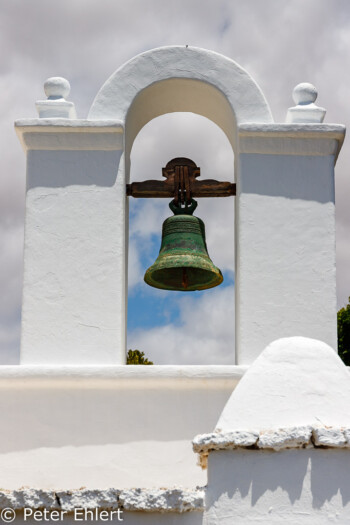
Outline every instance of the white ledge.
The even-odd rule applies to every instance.
[[[277,451],[294,448],[345,448],[350,449],[350,427],[335,428],[333,427],[323,427],[319,425],[310,425],[297,427],[283,428],[271,430],[237,430],[229,432],[216,432],[196,436],[192,442],[194,452],[201,454],[200,464],[205,468],[206,464],[206,458],[209,452],[216,450],[230,450],[242,448],[256,450],[273,450]]]
[[[75,508],[110,510],[120,509],[124,511],[163,512],[171,512],[182,513],[192,511],[204,511],[204,489],[200,488],[189,490],[180,488],[164,489],[142,489],[138,488],[125,490],[110,489],[100,490],[85,489],[73,490],[48,491],[31,488],[23,488],[11,491],[5,490],[0,490],[0,510],[9,507],[17,511],[25,508],[54,510],[55,509],[73,513]]]
[[[84,129],[84,131],[89,132],[105,128],[118,129],[119,132],[123,130],[124,124],[121,120],[97,120],[79,119],[57,118],[34,118],[28,119],[19,119],[15,121],[15,128],[34,128],[38,130],[44,128],[48,128],[48,131],[54,128],[57,131],[79,131],[79,129]]]
[[[152,384],[152,389],[158,387],[163,388],[165,384],[173,385],[177,388],[200,388],[207,389],[234,388],[247,370],[248,366],[208,365],[106,365],[68,366],[11,365],[0,367],[0,388],[26,388],[32,386],[43,386],[47,388],[66,385],[70,387],[86,385],[88,387],[99,386],[104,387],[133,389],[138,388],[144,388]]]
[[[29,119],[17,120],[15,123],[15,129],[24,150],[101,150],[108,151],[119,150],[123,148],[123,138],[124,128],[123,123],[119,120],[99,120],[95,121],[78,119],[54,118],[42,118],[38,119]]]
[[[300,155],[319,156],[334,155],[335,160],[337,159],[345,136],[345,126],[338,124],[312,124],[308,123],[302,124],[260,124],[248,123],[240,125],[238,130],[239,138],[239,147],[240,153],[272,154],[277,155]]]
[[[299,136],[317,137],[321,135],[330,134],[334,138],[340,139],[344,137],[346,129],[344,125],[341,124],[307,123],[245,123],[238,126],[239,135],[258,135],[256,134],[274,136],[282,134],[286,136],[294,137]]]

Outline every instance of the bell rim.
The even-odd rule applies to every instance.
[[[159,256],[153,264],[147,269],[145,273],[148,273],[152,269],[157,270],[167,268],[179,268],[184,267],[189,268],[194,266],[194,260],[199,259],[202,265],[197,268],[202,269],[214,273],[218,273],[222,275],[221,270],[215,266],[208,255],[199,253],[189,253],[183,254],[174,250],[171,254],[166,253]]]
[[[196,287],[190,286],[186,289],[181,289],[160,284],[156,281],[151,280],[147,280],[146,275],[144,276],[144,280],[146,284],[155,288],[165,290],[171,291],[186,292],[201,291],[213,288],[220,285],[224,280],[222,275],[220,271],[220,275],[216,274],[216,279],[212,282],[210,284],[196,285]]]
[[[204,271],[211,275],[211,279],[208,282],[201,285],[195,284],[197,285],[190,286],[186,289],[181,289],[160,283],[156,280],[152,278],[152,274],[157,271],[174,268],[193,268],[193,255],[167,256],[167,260],[162,265],[162,261],[155,260],[157,261],[147,269],[144,276],[144,281],[149,285],[155,288],[173,291],[197,291],[209,289],[220,285],[224,279],[221,270],[214,265],[208,256],[198,254],[194,255],[203,261],[205,264],[197,268]],[[179,264],[179,257],[184,259]]]

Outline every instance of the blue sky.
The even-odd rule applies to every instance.
[[[318,104],[327,109],[326,122],[348,124],[350,113],[348,106],[350,79],[350,5],[348,0],[244,0],[127,0],[63,0],[57,2],[11,0],[3,2],[0,17],[1,150],[0,205],[0,363],[18,363],[19,354],[25,191],[25,156],[13,131],[13,121],[19,118],[36,117],[35,101],[43,98],[43,83],[49,76],[64,76],[72,83],[69,99],[75,103],[79,118],[85,118],[98,89],[115,70],[138,53],[163,45],[186,44],[214,50],[233,59],[246,69],[261,87],[269,103],[276,122],[283,122],[288,107],[294,104],[291,96],[294,85],[305,81],[313,83],[319,91]],[[166,202],[134,201],[130,207],[129,295],[129,318],[128,347],[144,350],[156,363],[233,363],[234,313],[234,235],[234,199],[200,200],[196,214],[205,220],[209,252],[214,263],[224,272],[225,284],[215,289],[193,294],[166,293],[148,288],[143,282],[143,273],[156,256],[159,248],[162,221],[170,215]],[[131,180],[161,177],[161,169],[173,156],[191,157],[202,169],[202,177],[233,180],[233,153],[225,136],[215,125],[194,114],[174,114],[158,118],[146,125],[136,138],[132,152]],[[350,208],[348,204],[350,192],[350,149],[345,141],[336,169],[338,307],[344,305],[350,293]],[[191,353],[175,350],[182,347],[191,347]]]

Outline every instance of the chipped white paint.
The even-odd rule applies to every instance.
[[[311,428],[306,426],[304,427],[296,427],[289,429],[281,429],[270,431],[260,432],[257,447],[261,449],[267,449],[280,450],[288,448],[302,448],[311,444]]]
[[[285,449],[310,447],[339,448],[349,447],[349,429],[329,427],[314,426],[302,426],[300,427],[282,428],[257,432],[244,430],[228,432],[217,432],[199,435],[195,437],[192,443],[194,452],[201,454],[205,454],[215,450],[231,450],[240,448],[281,450]]]
[[[63,490],[53,492],[47,490],[47,494],[54,495],[55,499],[55,506],[60,508],[65,511],[70,512],[74,510],[74,508],[83,508],[92,509],[96,508],[105,509],[105,508],[112,509],[117,509],[119,506],[119,497],[120,491],[114,489],[96,490],[81,488],[83,489],[65,491]]]
[[[258,433],[251,431],[234,431],[225,433],[217,432],[199,435],[195,437],[192,443],[194,452],[199,453],[199,460],[198,462],[202,469],[206,469],[209,452],[216,450],[233,449],[241,447],[250,447],[256,445],[259,435]]]
[[[39,508],[58,508],[58,502],[54,491],[47,491],[39,489],[27,488],[23,488],[19,490],[0,490],[0,508],[2,509],[10,507],[15,510],[20,510],[26,507],[29,507],[34,509]]]
[[[77,508],[92,509],[122,509],[126,511],[165,512],[173,512],[180,513],[204,510],[204,489],[199,488],[190,490],[181,488],[159,489],[145,489],[137,488],[126,490],[109,488],[104,490],[98,489],[58,490],[54,491],[29,488],[25,488],[17,490],[0,490],[0,509],[9,508],[16,510],[22,510],[26,508],[51,510],[55,509],[70,512]]]
[[[288,109],[286,120],[287,123],[322,123],[324,119],[326,112],[324,108],[320,107],[315,104],[318,94],[315,86],[309,83],[300,83],[293,89],[293,99],[296,105]]]
[[[121,507],[128,511],[161,512],[177,512],[181,513],[191,511],[204,511],[204,490],[200,489],[194,490],[186,490],[179,488],[177,489],[141,490],[143,489],[123,490],[120,492],[119,499]]]
[[[313,429],[313,437],[315,446],[319,446],[341,448],[347,446],[347,440],[343,429],[328,427],[327,428],[323,427],[317,427]]]
[[[344,430],[344,435],[346,440],[346,444],[349,448],[350,446],[350,428],[348,428]]]
[[[199,435],[195,437],[192,443],[194,452],[200,453],[214,450],[231,449],[241,447],[250,447],[256,445],[259,438],[259,432],[238,430],[231,432],[217,432]]]

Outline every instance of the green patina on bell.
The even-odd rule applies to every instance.
[[[223,277],[220,270],[214,266],[207,252],[204,223],[201,219],[191,215],[198,204],[192,199],[190,203],[183,208],[172,201],[169,206],[175,215],[166,219],[163,224],[162,233],[162,241],[159,255],[153,265],[146,271],[144,279],[147,284],[156,288],[180,291],[191,291],[209,289],[222,283]]]

